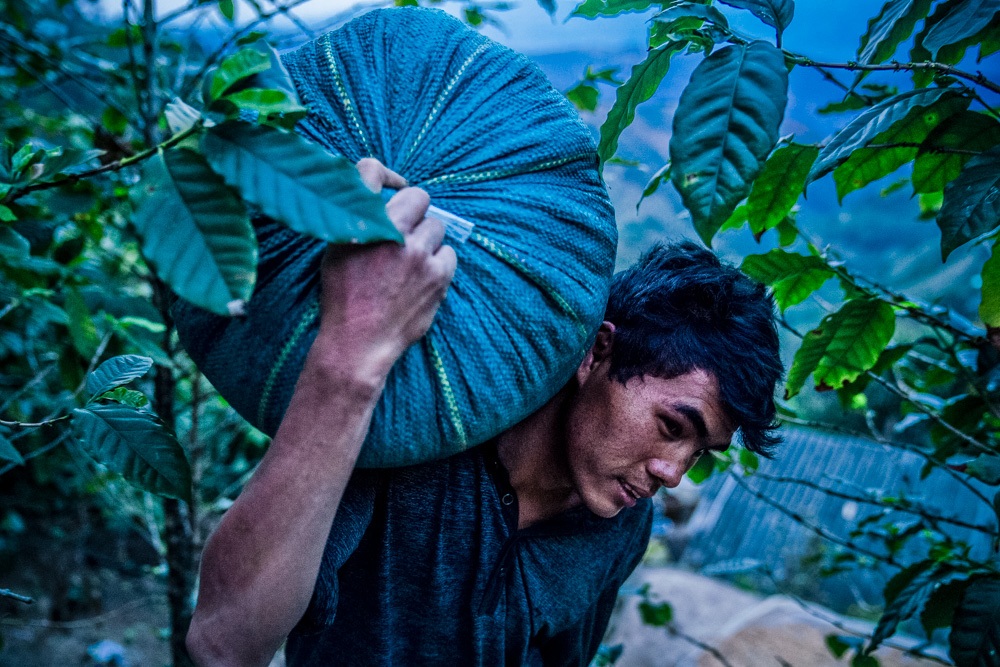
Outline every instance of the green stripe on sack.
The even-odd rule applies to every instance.
[[[465,450],[468,445],[468,437],[463,424],[460,411],[442,357],[428,335],[425,341],[431,356],[431,361],[437,376],[443,397],[446,403],[447,413],[456,435],[460,449]]]
[[[258,408],[257,423],[260,428],[264,428],[266,414],[269,409],[274,387],[278,379],[282,374],[284,366],[289,356],[296,348],[298,342],[302,335],[307,332],[316,320],[320,312],[319,302],[314,302],[309,305],[289,338],[282,347],[271,370],[264,386]]]

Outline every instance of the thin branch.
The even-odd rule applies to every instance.
[[[149,595],[131,601],[116,609],[93,617],[74,621],[66,621],[62,622],[43,619],[24,620],[14,619],[0,619],[0,624],[18,627],[38,627],[56,629],[74,629],[87,628],[97,625],[131,610],[156,602],[160,595]]]
[[[784,476],[772,475],[755,470],[754,476],[771,482],[795,484],[819,491],[827,495],[845,500],[883,507],[893,510],[922,517],[934,522],[946,523],[960,527],[981,532],[994,537],[997,531],[989,527],[969,523],[957,518],[940,515],[921,507],[911,507],[887,503],[881,498],[851,494],[806,479]]]
[[[672,623],[667,623],[665,628],[669,634],[676,636],[686,642],[710,654],[725,667],[734,667],[718,649],[701,641],[696,638],[685,633]]]
[[[33,604],[34,600],[33,598],[16,593],[8,589],[0,589],[0,597],[11,599],[27,604]]]
[[[206,74],[232,47],[238,40],[258,26],[283,12],[279,10],[274,10],[260,15],[253,21],[235,31],[205,60],[200,68],[191,78],[178,95],[182,99],[186,99],[191,95],[198,83]],[[294,0],[282,6],[284,12],[310,0]]]
[[[34,423],[28,422],[9,421],[0,419],[0,425],[11,427],[26,428],[49,426],[57,422],[70,418],[70,415],[64,415],[62,416]]]
[[[783,51],[787,61],[806,67],[830,69],[843,69],[855,71],[930,71],[936,74],[951,76],[972,82],[995,93],[1000,94],[1000,85],[989,80],[980,71],[974,74],[943,63],[931,62],[906,62],[892,61],[888,63],[866,64],[852,61],[844,63],[821,62],[796,54],[787,51]]]
[[[761,492],[753,488],[734,471],[729,469],[728,474],[739,486],[752,495],[787,516],[800,525],[826,540],[860,554],[864,555],[891,566],[901,569],[903,566],[897,562],[891,554],[881,554],[870,550],[857,544],[852,540],[839,537],[823,527],[812,522],[801,515],[787,508]]]
[[[63,185],[70,184],[105,173],[118,171],[148,159],[160,151],[174,146],[201,129],[201,122],[197,122],[190,128],[174,135],[162,143],[141,152],[118,161],[109,163],[93,169],[66,175],[49,181],[34,183],[11,190],[5,199],[0,201],[5,204],[12,202],[31,192],[50,189]]]
[[[947,421],[936,412],[927,407],[904,390],[871,371],[866,371],[866,375],[878,383],[896,396],[905,400],[911,404],[919,411],[953,435],[957,437],[981,453],[988,454],[997,454],[994,449],[965,433]]]

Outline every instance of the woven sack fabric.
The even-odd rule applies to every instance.
[[[456,247],[459,268],[429,333],[406,352],[392,369],[358,462],[361,467],[401,466],[447,456],[496,436],[541,406],[569,379],[593,338],[604,311],[617,240],[612,208],[599,173],[591,134],[565,99],[526,58],[488,39],[441,11],[417,8],[376,10],[282,57],[310,114],[297,127],[303,135],[352,161],[373,156],[430,194],[433,205],[476,224],[470,239]],[[255,221],[260,250],[257,285],[245,318],[218,317],[180,301],[174,310],[182,343],[210,381],[247,420],[271,436],[276,432],[319,324],[319,271],[324,244],[265,219]]]

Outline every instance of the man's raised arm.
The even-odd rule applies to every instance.
[[[410,187],[397,193],[387,205],[388,215],[405,236],[405,246],[387,243],[361,247],[330,247],[322,261],[322,322],[281,425],[260,465],[207,543],[203,554],[198,602],[187,639],[188,650],[199,665],[265,665],[306,610],[313,591],[326,540],[390,368],[407,347],[425,334],[447,289],[457,264],[453,249],[441,245],[445,229],[439,221],[424,217],[430,200],[423,191]],[[372,159],[357,164],[363,180],[372,189],[406,186],[403,179]]]

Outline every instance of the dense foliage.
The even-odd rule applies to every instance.
[[[675,57],[699,58],[674,112],[668,164],[657,170],[644,191],[647,197],[668,179],[678,191],[698,235],[708,244],[720,230],[748,227],[759,241],[772,229],[777,248],[744,258],[742,270],[771,287],[782,314],[833,281],[841,288],[836,302],[824,291],[827,313],[806,332],[786,326],[799,340],[785,383],[785,421],[817,425],[796,412],[795,396],[811,381],[818,391],[836,392],[845,411],[864,414],[868,437],[919,454],[926,462],[921,475],[940,468],[1000,515],[1000,494],[987,490],[1000,482],[1000,120],[991,103],[1000,91],[1000,83],[966,67],[991,56],[1000,48],[1000,3],[984,0],[889,0],[869,22],[853,62],[820,62],[782,48],[782,34],[794,17],[793,0],[648,1],[644,0],[585,0],[573,14],[593,18],[651,9],[646,59],[632,68],[601,128],[600,155],[607,162],[615,156],[620,135],[634,121],[636,106],[654,96]],[[878,490],[823,489],[881,509],[860,521],[848,541],[808,524],[836,547],[823,571],[831,574],[853,562],[882,562],[899,572],[885,585],[885,608],[873,635],[866,642],[831,636],[829,646],[839,656],[851,650],[854,665],[874,664],[871,653],[905,620],[919,618],[928,638],[935,629],[951,625],[950,656],[959,665],[994,664],[1000,641],[997,553],[1000,541],[997,524],[974,528],[989,537],[992,548],[986,554],[951,536],[962,517],[941,517],[915,499],[889,497]],[[981,273],[980,327],[953,315],[944,307],[919,303],[856,272],[797,219],[797,202],[811,182],[832,177],[839,199],[904,168],[922,213],[937,220],[943,264],[958,247],[974,243],[994,248]],[[795,66],[816,69],[843,94],[824,110],[845,115],[843,127],[823,144],[806,144],[778,135],[788,98],[788,74]],[[583,109],[595,109],[599,82],[613,80],[614,72],[590,70],[569,96]],[[739,481],[758,467],[753,457],[742,451],[738,461],[705,459],[695,473],[700,478],[719,467]],[[768,39],[751,38],[732,28],[723,7],[749,11],[772,31]],[[893,396],[892,414],[876,416],[868,400],[874,391]],[[894,85],[865,83],[869,73],[881,70],[899,74]],[[851,414],[826,428],[851,433]],[[912,520],[901,523],[893,510],[903,510]],[[851,78],[841,83],[835,71],[845,70]],[[874,539],[879,548],[862,546]]]
[[[0,156],[0,482],[10,503],[0,513],[0,555],[18,547],[32,521],[84,502],[130,525],[152,546],[168,572],[174,663],[181,664],[198,548],[214,518],[232,502],[265,441],[242,423],[202,379],[178,347],[169,314],[175,294],[220,314],[238,315],[254,286],[257,257],[249,213],[259,210],[301,232],[339,243],[394,239],[395,231],[349,165],[299,138],[291,129],[304,110],[272,50],[281,40],[257,30],[275,16],[290,17],[307,37],[323,29],[296,21],[291,3],[258,5],[254,19],[235,28],[233,2],[196,0],[174,13],[158,15],[153,1],[123,3],[124,16],[110,24],[87,2],[0,2],[0,121],[5,137]],[[640,104],[652,98],[676,57],[699,59],[674,114],[669,163],[655,168],[644,197],[670,181],[679,193],[698,235],[708,244],[723,229],[749,228],[758,239],[777,238],[777,248],[744,258],[743,270],[771,286],[783,313],[834,283],[841,289],[821,320],[802,332],[786,381],[785,420],[809,423],[794,398],[807,384],[836,393],[847,415],[831,428],[868,423],[867,437],[919,454],[929,470],[943,470],[1000,514],[1000,412],[1000,118],[993,106],[1000,84],[965,66],[1000,49],[1000,4],[993,0],[889,0],[870,21],[854,62],[819,62],[782,48],[781,35],[794,18],[793,0],[663,1],[585,0],[573,14],[592,19],[650,10],[647,54],[623,84],[610,69],[591,69],[567,94],[581,109],[595,109],[601,85],[617,85],[616,99],[600,131],[600,157],[610,163]],[[825,566],[829,573],[860,559],[878,560],[899,571],[886,586],[882,620],[867,641],[831,636],[830,649],[862,665],[872,664],[871,652],[907,619],[919,619],[926,633],[951,626],[951,658],[958,664],[989,664],[1000,647],[998,525],[976,526],[994,545],[986,557],[950,535],[957,518],[937,516],[913,499],[886,497],[872,490],[855,496],[862,502],[912,515],[905,527],[891,514],[876,514],[858,525],[854,536],[878,540],[880,548],[860,547],[858,539],[836,543]],[[901,169],[907,174],[921,213],[935,218],[941,231],[942,270],[953,250],[974,243],[994,248],[981,274],[981,325],[968,323],[938,306],[923,304],[863,276],[798,221],[796,204],[810,182],[831,177],[841,198]],[[819,70],[843,93],[826,110],[844,115],[843,129],[819,146],[779,136],[789,93],[789,71],[797,66]],[[728,460],[704,459],[693,474],[702,478],[716,469],[739,480],[758,466],[753,454],[742,452]],[[764,40],[733,30],[727,15],[748,10],[773,32]],[[213,20],[226,27],[208,48],[177,22]],[[670,607],[646,601],[643,614],[654,625],[671,621]],[[483,6],[468,4],[463,16],[476,25],[492,20]],[[891,414],[874,415],[873,393],[892,395]],[[876,69],[896,73],[894,86],[865,82]]]

